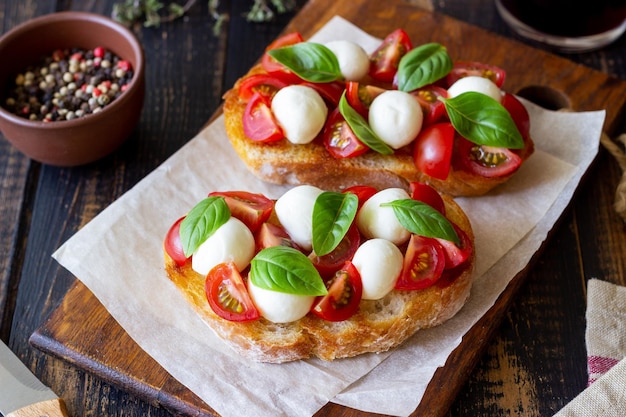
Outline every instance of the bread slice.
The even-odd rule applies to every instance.
[[[238,89],[243,77],[224,95],[224,104],[223,108],[226,132],[235,151],[254,175],[265,181],[280,184],[310,184],[326,190],[340,191],[353,185],[366,184],[377,188],[406,187],[408,183],[416,181],[430,184],[439,191],[454,196],[474,196],[483,195],[496,186],[507,181],[513,174],[499,177],[487,178],[452,168],[447,180],[440,180],[424,174],[417,169],[414,163],[411,145],[405,146],[391,155],[382,155],[370,150],[362,156],[350,158],[336,159],[328,153],[319,138],[308,144],[293,144],[287,140],[270,143],[261,143],[253,141],[245,135],[242,122],[246,104],[238,95]],[[533,153],[533,145],[530,139],[521,156],[525,160]],[[247,75],[264,72],[259,66],[254,66]]]
[[[350,357],[370,352],[383,352],[398,346],[418,330],[439,325],[454,316],[463,306],[469,297],[472,283],[475,258],[473,249],[472,254],[466,262],[454,269],[447,270],[435,285],[423,290],[407,291],[394,290],[382,299],[374,301],[362,300],[358,312],[348,320],[341,322],[329,322],[310,314],[297,321],[284,324],[276,324],[262,318],[252,322],[234,322],[223,319],[216,315],[208,304],[205,294],[205,277],[192,270],[189,262],[179,267],[165,252],[165,265],[168,276],[195,310],[214,332],[239,354],[254,361],[279,363],[315,357],[327,360]],[[449,196],[444,196],[447,217],[467,234],[473,244],[474,238],[470,222],[459,206]]]

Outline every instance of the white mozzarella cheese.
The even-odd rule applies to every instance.
[[[487,78],[479,76],[466,76],[468,77],[463,77],[456,81],[453,85],[449,87],[448,92],[450,99],[463,93],[471,91],[484,94],[499,102],[501,101],[502,93],[500,89],[497,85]]]
[[[346,81],[358,81],[364,77],[368,72],[370,67],[370,63],[368,55],[361,46],[353,42],[345,40],[337,40],[326,43],[325,46],[329,48],[337,58],[342,75]]]
[[[359,211],[356,219],[358,228],[366,238],[382,238],[390,241],[397,245],[404,243],[410,238],[410,232],[403,227],[399,222],[392,207],[381,207],[381,204],[390,202],[396,200],[408,199],[410,197],[404,189],[398,188],[389,188],[380,191],[368,199],[363,205]]]
[[[206,241],[201,244],[193,254],[192,259],[192,269],[202,275],[207,275],[210,270],[215,266],[221,263],[228,262],[234,262],[240,272],[246,268],[255,254],[255,243],[254,236],[245,224],[232,216],[227,222],[216,230]]]
[[[363,286],[362,298],[368,300],[376,300],[382,298],[392,290],[402,270],[403,262],[403,256],[398,247],[388,240],[378,238],[365,241],[358,249],[353,258],[352,262],[360,274]]]
[[[388,90],[379,95],[373,100],[369,109],[368,117],[370,126],[374,132],[381,140],[394,149],[398,149],[411,143],[416,137],[421,129],[423,121],[423,112],[420,105],[415,98],[406,92],[395,90]]]
[[[314,204],[317,197],[324,191],[317,187],[309,185],[301,185],[293,188],[284,193],[275,203],[274,209],[279,221],[294,242],[304,249],[310,251],[312,248],[312,216]]]
[[[313,89],[309,87],[300,85],[290,85],[279,90],[272,99],[271,109],[286,138],[291,142],[295,144],[305,144],[311,142],[323,128],[326,121],[328,109],[322,97]]]
[[[305,316],[309,312],[316,297],[290,294],[273,291],[261,288],[254,285],[249,278],[248,283],[248,291],[255,305],[263,317],[272,322],[277,323],[286,323],[297,320]]]

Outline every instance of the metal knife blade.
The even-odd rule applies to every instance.
[[[21,415],[20,410],[28,409],[29,407],[46,412],[50,417],[55,416],[66,416],[65,407],[61,399],[49,388],[44,385],[21,361],[10,349],[7,345],[0,340],[0,411],[4,416],[17,415]]]

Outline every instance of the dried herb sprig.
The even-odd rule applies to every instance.
[[[189,0],[183,5],[172,2],[166,6],[158,0],[124,0],[124,2],[114,4],[112,16],[116,21],[126,25],[141,22],[148,27],[157,27],[162,23],[171,21],[181,17],[195,4],[197,0]],[[253,22],[267,22],[273,20],[277,14],[293,11],[296,6],[295,0],[253,0],[252,6],[245,14],[246,20]],[[219,0],[209,0],[209,14],[215,22],[214,31],[219,32],[223,24],[228,18],[227,14],[219,12]]]

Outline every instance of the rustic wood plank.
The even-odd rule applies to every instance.
[[[607,130],[616,131],[618,117],[624,110],[624,83],[571,62],[524,46],[440,15],[422,12],[409,4],[398,1],[385,2],[385,8],[378,2],[359,0],[348,4],[326,0],[311,0],[285,31],[297,30],[307,36],[319,29],[331,16],[338,14],[354,21],[365,30],[380,37],[397,27],[407,28],[415,43],[437,40],[446,45],[454,57],[490,62],[506,68],[508,72],[507,88],[514,92],[529,85],[546,85],[565,93],[576,110],[596,110],[610,103],[607,115]],[[128,390],[152,403],[165,404],[175,412],[191,414],[185,407],[189,406],[197,413],[211,415],[212,411],[206,404],[198,403],[190,393],[157,366],[135,367],[124,358],[129,354],[140,364],[149,364],[150,360],[121,330],[82,284],[76,284],[64,299],[62,306],[32,337],[33,344],[82,368],[90,370],[103,379]],[[505,373],[524,353],[515,349],[529,349],[527,344],[519,343],[517,332],[506,312],[521,288],[528,290],[524,273],[514,280],[496,305],[470,333],[460,349],[451,356],[446,366],[439,371],[416,415],[444,415],[495,331],[504,329],[505,333],[482,361],[492,374],[488,380],[501,381],[512,377]],[[496,388],[483,387],[487,400],[495,400],[499,410],[504,410],[513,403],[527,401],[544,394],[536,388],[518,392],[500,391]],[[582,272],[561,270],[562,265],[545,265],[544,257],[536,257],[544,262],[531,269],[531,280],[548,280],[555,273],[561,281],[570,273],[579,280]],[[522,334],[532,334],[532,321],[564,316],[563,305],[530,311],[537,316],[517,317],[515,322],[529,324]],[[65,317],[86,317],[105,326],[106,331],[98,332],[98,340],[93,341],[90,325],[84,328],[65,325]],[[321,416],[333,415],[354,416],[357,412],[330,403],[316,415]],[[223,88],[227,88],[248,68],[231,62],[233,70],[226,73]],[[579,256],[575,242],[577,234],[566,228],[565,239],[573,256]],[[552,285],[546,295],[526,294],[532,299],[551,299],[561,287]],[[606,230],[603,222],[597,221],[592,225],[616,239],[616,231]],[[525,405],[525,415],[544,415],[545,411]],[[258,51],[244,51],[250,64],[258,59]],[[561,250],[560,245],[549,245],[548,259],[552,259],[555,251]],[[111,343],[116,343],[116,351],[102,351]],[[576,294],[574,307],[580,307],[581,294]],[[529,347],[538,352],[543,347],[537,342]],[[562,405],[563,399],[556,399],[553,408]],[[85,304],[89,305],[89,316],[84,315]],[[489,410],[494,404],[485,402],[485,409]],[[500,328],[498,324],[503,317],[508,317]],[[602,263],[607,259],[598,259],[598,265],[612,265]],[[568,300],[565,294],[560,301],[565,304]],[[559,340],[550,343],[558,349]],[[607,194],[607,188],[603,187],[599,192]],[[82,339],[94,343],[86,346]],[[538,67],[541,71],[527,71]],[[146,127],[154,126],[152,120]],[[609,174],[615,178],[614,169]],[[577,334],[565,338],[581,336]]]

